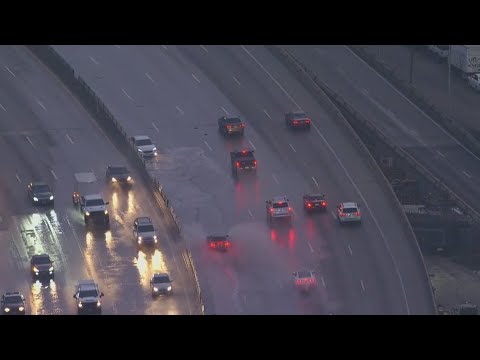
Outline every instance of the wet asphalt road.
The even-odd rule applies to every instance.
[[[428,282],[418,249],[411,243],[393,205],[352,140],[335,121],[265,48],[258,46],[113,46],[54,46],[98,94],[130,135],[150,135],[161,152],[157,160],[149,162],[149,170],[158,177],[183,223],[184,235],[190,245],[202,285],[215,314],[430,314],[434,312]],[[285,194],[291,199],[295,212],[294,227],[269,230],[266,224],[265,202],[270,196]],[[257,176],[242,177],[237,184],[230,175],[229,150],[253,146],[259,165]],[[359,227],[339,227],[332,211],[340,201],[357,201],[363,208],[363,224]],[[301,268],[316,269],[319,279],[318,290],[309,296],[301,296],[292,288],[291,272]],[[218,134],[216,120],[223,115],[240,115],[247,123],[244,139],[225,139]],[[298,107],[304,109],[311,117],[315,125],[309,133],[293,133],[284,128],[284,113]],[[324,214],[307,215],[302,210],[301,197],[306,192],[325,192],[331,208]],[[230,233],[234,245],[230,253],[222,254],[207,250],[205,240],[206,234]]]
[[[97,126],[88,114],[55,77],[23,46],[0,46],[0,105],[0,162],[2,166],[0,173],[0,249],[2,256],[0,263],[0,292],[21,291],[27,299],[27,314],[76,314],[73,296],[75,283],[83,279],[95,279],[105,294],[103,305],[103,314],[197,314],[199,310],[193,286],[182,259],[182,247],[172,240],[165,229],[163,215],[133,168]],[[110,231],[87,231],[80,213],[72,205],[73,173],[94,170],[104,191],[105,200],[110,202],[109,208],[111,223]],[[157,250],[138,251],[132,237],[132,225],[136,216],[150,216],[157,228],[160,244]],[[44,286],[33,282],[30,273],[30,259],[33,254],[47,252],[55,262],[55,281]],[[27,197],[27,183],[32,180],[46,181],[54,188],[55,204],[54,209],[33,207]],[[113,187],[105,183],[105,169],[108,164],[126,164],[130,169],[135,182],[130,190]],[[149,279],[155,271],[168,271],[174,280],[174,296],[152,300],[149,290]]]

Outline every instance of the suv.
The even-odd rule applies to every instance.
[[[311,121],[303,111],[293,111],[295,112],[290,112],[285,115],[285,119],[286,125],[289,128],[293,129],[297,129],[301,128],[309,130],[311,125]]]
[[[133,227],[133,235],[138,245],[138,246],[147,245],[154,245],[158,243],[156,232],[152,222],[149,217],[140,217],[135,219]]]
[[[109,183],[117,183],[122,184],[129,185],[132,183],[132,179],[133,180],[129,171],[126,166],[107,166],[106,173],[106,181]]]
[[[54,278],[54,271],[53,262],[50,258],[48,254],[41,254],[39,255],[33,255],[31,259],[31,271],[33,279],[36,279],[41,277],[45,277]]]
[[[84,173],[74,173],[75,181],[75,185],[72,199],[74,206],[78,206],[80,211],[84,216],[84,220],[85,224],[94,223],[102,223],[108,227],[109,225],[109,213],[106,207],[109,203],[104,201],[102,195],[99,193],[97,180],[93,172],[88,172]]]
[[[238,171],[249,171],[256,172],[257,168],[257,161],[253,154],[255,150],[244,150],[240,151],[234,151],[230,153],[231,157],[232,174],[236,177],[238,176]]]
[[[152,143],[151,139],[147,136],[142,135],[138,135],[136,136],[130,137],[130,141],[132,145],[136,151],[141,157],[153,157],[158,155],[156,146]]]
[[[155,297],[161,294],[166,294],[170,295],[173,293],[172,288],[172,284],[173,280],[171,279],[167,273],[158,273],[154,274],[150,281],[150,285],[152,293],[152,296]]]
[[[25,303],[24,296],[18,292],[8,292],[2,295],[1,301],[2,311],[4,315],[25,315]]]
[[[76,291],[73,297],[76,301],[78,314],[91,313],[100,315],[102,312],[101,297],[104,296],[103,292],[100,292],[97,284],[92,280],[84,280],[79,282],[76,288]]]
[[[347,223],[361,223],[361,216],[360,207],[356,203],[352,202],[345,202],[337,205],[337,218],[340,224]]]
[[[244,135],[244,130],[245,126],[243,122],[237,117],[228,118],[224,116],[218,119],[218,128],[221,134],[226,135],[231,135],[238,134],[242,136]]]
[[[289,201],[286,196],[276,196],[269,200],[266,201],[266,207],[267,221],[271,226],[274,220],[286,220],[291,223],[293,216],[293,210],[290,206]]]
[[[54,196],[52,191],[49,185],[43,182],[30,182],[27,189],[28,196],[31,201],[33,205],[54,205]]]

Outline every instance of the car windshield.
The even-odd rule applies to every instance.
[[[128,173],[128,169],[127,171],[126,167],[111,167],[110,170],[111,173],[114,174],[126,174]]]
[[[299,271],[298,274],[298,278],[308,278],[312,277],[312,275],[310,271]]]
[[[226,239],[226,237],[222,236],[214,236],[210,238],[211,240],[212,241],[216,241],[214,242],[221,241],[225,241]]]
[[[24,302],[20,295],[14,295],[16,296],[11,296],[5,297],[5,304],[16,304]]]
[[[226,119],[226,122],[229,124],[240,124],[241,122],[242,121],[238,118],[230,118]]]
[[[87,200],[86,202],[86,206],[89,207],[96,206],[100,206],[105,205],[103,199],[93,199],[91,200]]]
[[[312,195],[308,197],[309,200],[314,201],[321,201],[325,199],[322,196],[318,195]]]
[[[278,203],[273,203],[273,208],[286,208],[288,207],[288,203],[284,202],[280,202]]]
[[[34,261],[34,264],[42,265],[45,264],[49,264],[51,263],[49,257],[45,256],[40,256],[42,257],[35,257],[33,263]]]
[[[51,192],[50,187],[47,185],[34,185],[33,188],[33,192],[38,193],[42,193]]]
[[[358,211],[357,208],[343,208],[343,213],[354,213]]]
[[[150,139],[143,139],[139,140],[136,140],[136,144],[137,146],[141,146],[152,145],[152,143]]]
[[[154,232],[154,228],[153,225],[141,225],[140,227],[139,225],[138,232],[143,233],[150,232]]]
[[[97,297],[98,295],[98,294],[97,290],[93,289],[91,290],[84,290],[79,292],[79,297],[82,298],[93,297]]]
[[[155,276],[153,279],[153,283],[156,284],[166,283],[170,283],[170,280],[168,276],[164,275],[165,276]]]
[[[306,116],[307,115],[303,112],[295,112],[294,115],[295,118],[305,118]]]

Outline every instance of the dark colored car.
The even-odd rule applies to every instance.
[[[245,125],[238,117],[232,117],[228,118],[226,117],[222,117],[218,119],[218,128],[220,132],[224,135],[244,135],[244,131]]]
[[[115,183],[128,185],[132,184],[133,180],[131,175],[127,167],[123,166],[108,166],[106,170],[106,181],[110,183]]]
[[[254,150],[243,150],[231,152],[231,161],[232,173],[236,178],[240,172],[256,172],[257,168],[257,161],[254,156]]]
[[[48,254],[42,254],[38,255],[33,255],[31,261],[31,272],[34,279],[40,278],[44,278],[48,277],[50,278],[54,278],[54,271],[53,262],[50,258]]]
[[[295,112],[290,112],[285,115],[285,121],[288,128],[295,129],[307,129],[309,130],[311,125],[311,121],[303,111],[293,111]]]
[[[30,182],[27,189],[28,196],[31,201],[33,205],[54,205],[54,196],[52,190],[49,185],[43,182]]]
[[[211,236],[207,236],[207,241],[209,248],[217,250],[225,251],[229,248],[231,247],[231,243],[229,239],[229,235],[209,235]]]
[[[2,295],[1,302],[2,311],[4,315],[25,315],[25,303],[24,296],[18,292],[8,292]]]
[[[308,212],[319,211],[323,211],[323,212],[327,210],[327,206],[328,204],[325,197],[325,194],[308,194],[303,196],[303,203],[304,209]]]

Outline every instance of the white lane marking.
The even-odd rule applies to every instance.
[[[308,241],[307,244],[312,254],[313,252],[314,254],[314,250],[312,246]]]
[[[252,147],[254,151],[255,149],[256,151],[256,148],[252,141],[250,140],[248,140],[248,141]]]
[[[246,46],[241,45],[241,47],[264,71],[277,85],[291,101],[300,111],[301,109],[300,107],[290,95],[282,86],[270,73],[256,58],[256,57],[251,54],[249,50],[244,47]]]
[[[50,171],[53,176],[57,181],[58,179],[58,178],[54,172],[53,169],[50,169]]]
[[[157,132],[160,132],[156,125],[152,122],[152,125]]]
[[[29,136],[26,136],[27,141],[31,144],[31,146],[35,148],[35,146],[33,142],[32,141]]]
[[[229,115],[229,112],[223,107],[220,108],[225,112],[226,115]]]
[[[38,103],[40,107],[41,107],[46,111],[47,109],[46,108],[41,101],[37,98],[35,98],[37,103]]]
[[[321,280],[323,287],[325,287],[326,289],[326,284],[325,280],[323,276],[321,276]]]
[[[213,150],[209,144],[208,145],[207,141],[204,141],[205,145],[207,146],[210,151],[214,151]]]
[[[435,151],[441,156],[445,158],[445,155],[438,150]]]
[[[271,119],[273,119],[271,117],[265,109],[263,111],[268,118]]]
[[[332,216],[336,221],[337,217],[334,211],[332,209],[331,212]]]
[[[16,179],[17,179],[20,184],[21,182],[21,180],[18,174],[16,174]]]
[[[472,176],[465,171],[462,171],[464,175],[468,177],[468,178],[472,178],[470,177]]]
[[[67,139],[72,143],[70,144],[74,144],[74,142],[68,134],[66,134]]]
[[[315,178],[312,176],[312,179],[316,186],[318,187],[319,185]]]
[[[122,92],[124,93],[126,97],[132,101],[133,101],[133,98],[127,93],[125,89],[121,88]]]
[[[241,86],[241,84],[238,79],[234,76],[233,77],[234,81],[240,86]]]
[[[278,185],[279,183],[279,182],[275,175],[275,174],[272,173],[272,176],[274,180]]]
[[[0,107],[6,112],[7,112],[6,108],[0,103]]]
[[[146,71],[145,73],[146,77],[153,83],[155,83],[155,81]]]
[[[434,124],[440,130],[451,139],[477,160],[480,160],[480,158],[474,154],[459,141],[453,136],[445,129],[438,124],[431,118],[421,109],[400,91],[386,79],[381,75],[377,71],[371,67],[361,58],[347,46],[345,46],[348,51],[356,58],[359,60],[367,67],[372,71],[380,78],[391,88],[398,94],[415,108]]]
[[[360,280],[361,286],[364,293],[366,291],[364,282],[362,281],[364,280]]]
[[[162,46],[164,49],[168,49],[166,45],[162,45]]]
[[[201,48],[207,53],[208,53],[208,49],[203,45],[200,45]]]
[[[184,114],[183,110],[178,106],[176,106],[176,108],[180,113],[182,116]]]
[[[351,256],[352,254],[353,256],[353,252],[350,245],[347,246]]]
[[[294,152],[296,152],[295,148],[292,146],[293,145],[289,143],[289,145]]]
[[[199,83],[200,83],[200,80],[193,74],[191,74],[194,79]]]
[[[253,220],[254,216],[250,209],[248,209],[248,212],[251,218],[252,218]]]
[[[89,56],[90,60],[95,64],[98,65],[99,63],[93,56]]]
[[[6,70],[14,77],[16,77],[16,76],[12,71],[6,64],[5,66]]]
[[[113,45],[117,48],[120,49],[121,48],[120,45]]]

